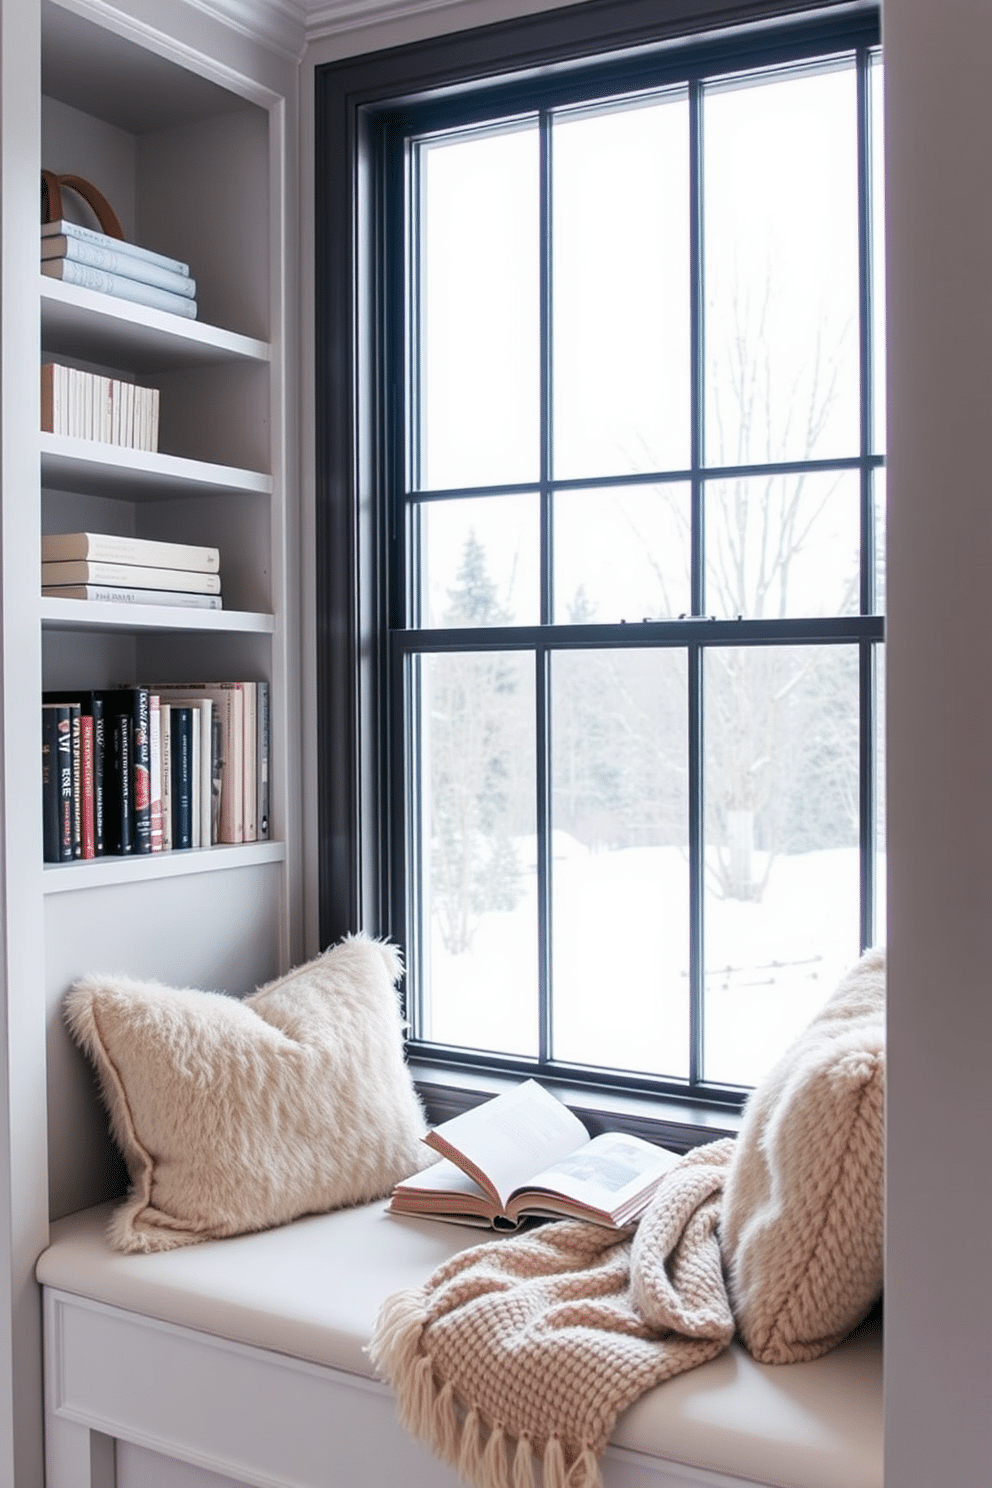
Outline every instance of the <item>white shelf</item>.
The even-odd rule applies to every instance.
[[[219,845],[203,849],[181,850],[137,855],[113,856],[62,864],[46,864],[43,875],[44,894],[52,894],[243,868],[285,862],[286,852],[284,843],[267,841],[238,845]]]
[[[45,630],[130,632],[135,631],[191,631],[223,633],[273,634],[276,622],[271,614],[241,611],[209,610],[192,608],[63,599],[45,596],[40,600],[40,616]]]
[[[267,474],[155,452],[142,451],[96,441],[69,438],[65,436],[40,433],[42,486],[66,491],[131,500],[189,496],[194,497],[223,494],[272,494],[273,479]]]
[[[105,359],[108,365],[124,366],[142,372],[165,368],[229,361],[268,362],[270,346],[264,341],[40,276],[42,341],[46,353],[58,353],[91,361]]]

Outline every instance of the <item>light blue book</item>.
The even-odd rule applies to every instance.
[[[134,255],[113,250],[63,235],[43,238],[41,245],[41,260],[45,262],[60,259],[66,259],[158,287],[191,299],[196,297],[196,281],[190,277]]]
[[[196,317],[197,311],[196,301],[136,280],[78,263],[71,259],[59,258],[41,263],[41,271],[44,275],[81,287],[192,319]]]
[[[100,231],[62,219],[58,221],[41,225],[41,241],[54,237],[68,237],[78,242],[120,253],[154,264],[173,273],[188,276],[190,271],[188,264],[133,243],[112,237]]]

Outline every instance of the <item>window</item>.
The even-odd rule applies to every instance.
[[[379,817],[388,862],[381,921],[405,947],[412,1049],[431,1058],[727,1100],[738,1098],[824,1001],[848,963],[882,934],[879,692],[882,678],[883,420],[880,307],[880,62],[875,21],[861,19],[707,42],[560,73],[371,110],[379,206],[374,305],[382,309],[369,416],[379,449],[382,736]]]

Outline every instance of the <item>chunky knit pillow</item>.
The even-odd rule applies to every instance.
[[[402,966],[393,946],[356,936],[244,999],[116,977],[90,976],[78,981],[66,996],[68,1026],[96,1067],[114,1138],[125,1157],[132,1190],[111,1221],[110,1242],[123,1251],[154,1251],[273,1226],[296,1217],[379,1198],[432,1157],[420,1141],[425,1122],[403,1058],[401,1026],[394,985]]]
[[[775,1364],[811,1360],[831,1349],[864,1318],[881,1291],[883,1274],[883,1149],[885,956],[881,950],[867,952],[818,1015],[751,1096],[725,1188],[720,1241],[735,1318],[743,1343],[758,1361]]]

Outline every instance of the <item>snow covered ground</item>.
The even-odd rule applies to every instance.
[[[688,1075],[688,874],[685,856],[676,848],[637,848],[597,852],[558,832],[554,840],[553,891],[554,1038],[556,1058],[680,1078]],[[705,1075],[708,1080],[752,1086],[823,1003],[859,953],[858,856],[853,848],[776,858],[761,902],[726,900],[709,891],[705,898]],[[469,952],[456,956],[445,951],[435,925],[425,1033],[436,1040],[512,1054],[535,1055],[537,1036],[537,952],[536,887],[533,844],[519,847],[525,891],[515,910],[481,915]]]

